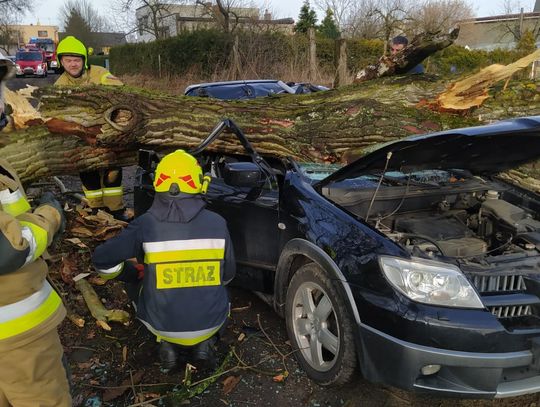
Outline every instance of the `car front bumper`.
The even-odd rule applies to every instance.
[[[360,348],[359,357],[364,377],[370,381],[388,384],[412,391],[436,393],[442,396],[449,396],[479,398],[502,398],[540,392],[540,370],[533,352],[529,350],[504,353],[485,353],[454,351],[420,345],[398,339],[364,324],[358,324]],[[421,371],[423,367],[430,365],[440,365],[440,370],[434,374],[424,375]]]

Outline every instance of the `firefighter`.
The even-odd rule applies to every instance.
[[[17,174],[5,160],[0,159],[0,407],[30,407],[34,406],[53,407],[71,407],[68,381],[62,361],[63,351],[56,328],[67,314],[59,296],[46,280],[48,270],[46,262],[40,257],[63,227],[63,212],[61,206],[49,192],[41,197],[41,205],[32,212]],[[14,70],[14,65],[0,59],[0,82],[4,81]]]
[[[214,345],[218,331],[223,327],[228,317],[229,303],[226,286],[235,275],[235,264],[233,250],[225,220],[219,215],[206,209],[202,195],[206,192],[211,177],[203,176],[202,170],[195,158],[182,150],[177,150],[163,158],[157,166],[154,181],[155,196],[149,211],[133,221],[116,237],[96,248],[92,259],[95,267],[104,279],[117,278],[129,283],[126,290],[136,305],[137,317],[156,337],[160,344],[160,357],[163,369],[169,370],[176,364],[178,346],[191,348],[194,361],[207,367],[215,364]],[[137,283],[137,272],[130,258],[136,258],[139,263],[144,263],[144,275],[140,287],[134,287]]]
[[[68,36],[59,43],[57,49],[57,57],[59,65],[65,70],[55,83],[55,86],[89,86],[94,85],[123,86],[122,82],[103,67],[88,64],[88,56],[87,49],[82,42],[72,36]],[[94,209],[105,208],[118,219],[126,220],[123,200],[122,171],[121,166],[98,171],[89,171],[80,173],[84,194],[90,208]]]

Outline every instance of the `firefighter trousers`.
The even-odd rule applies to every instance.
[[[83,191],[88,204],[92,208],[108,208],[111,212],[124,209],[123,200],[122,175],[122,167],[117,168],[109,168],[102,170],[84,172],[80,173],[80,177],[83,187]]]
[[[53,329],[30,343],[14,349],[0,353],[0,407],[70,407],[72,404],[66,372],[62,363],[63,349],[56,329]]]

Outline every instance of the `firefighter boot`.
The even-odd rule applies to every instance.
[[[121,209],[119,210],[109,210],[109,213],[117,220],[125,222],[130,222],[132,219],[127,216],[125,209]]]
[[[192,354],[193,364],[201,370],[208,369],[212,369],[216,367],[216,357],[214,348],[217,338],[214,336],[194,346],[192,350]]]
[[[159,351],[161,369],[165,374],[171,370],[176,366],[177,362],[177,354],[174,345],[170,343],[165,341],[161,341]]]

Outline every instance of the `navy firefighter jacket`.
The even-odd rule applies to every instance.
[[[149,211],[133,221],[117,236],[96,248],[92,259],[95,267],[103,278],[119,277],[124,280],[133,280],[122,275],[123,271],[134,273],[134,267],[124,267],[124,261],[135,257],[145,268],[142,288],[137,303],[137,316],[158,339],[189,346],[199,343],[215,334],[226,320],[229,310],[229,301],[226,286],[235,275],[235,261],[232,245],[225,220],[219,215],[204,208],[205,203],[199,195],[181,194],[173,197],[167,193],[156,193],[152,206]]]

